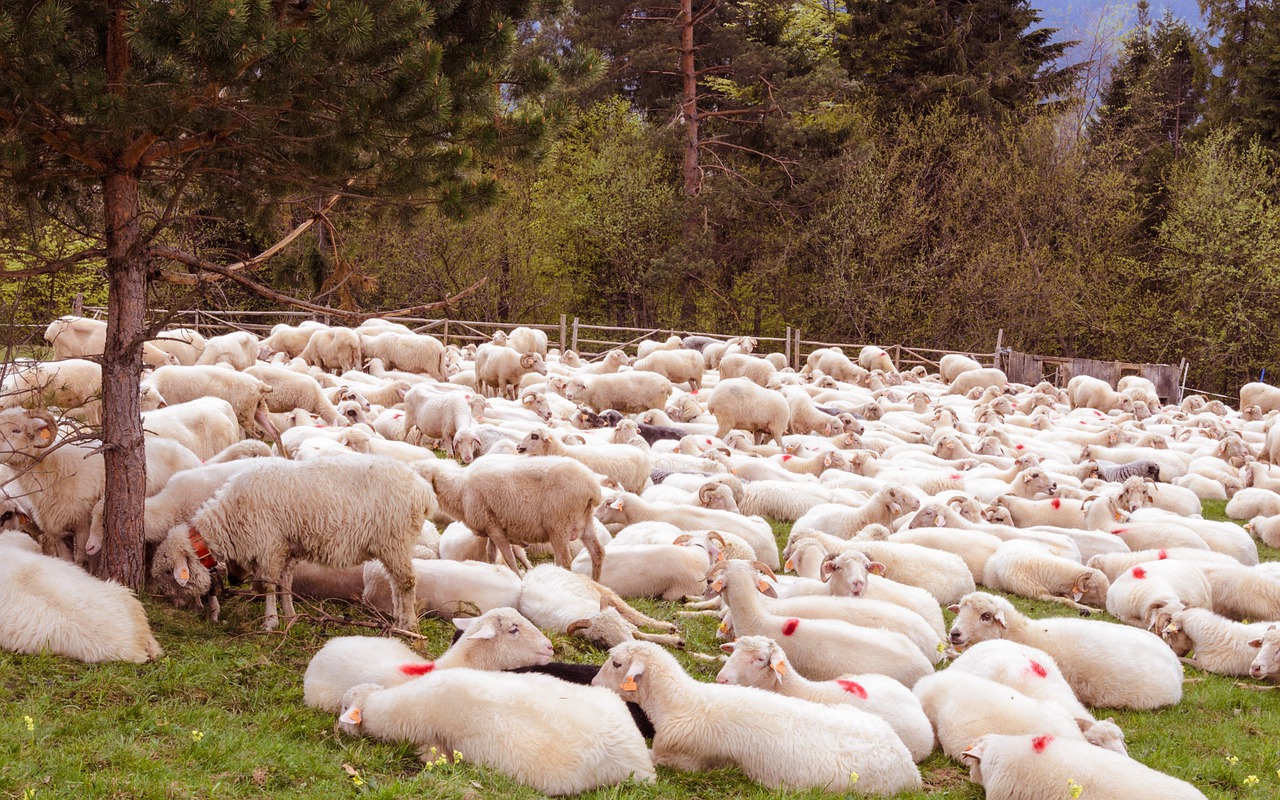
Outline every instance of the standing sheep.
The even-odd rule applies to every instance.
[[[200,355],[196,361],[196,366],[211,366],[223,364],[229,365],[236,370],[244,370],[255,363],[260,344],[256,336],[246,331],[237,331],[208,339]]]
[[[475,416],[485,408],[485,400],[481,396],[454,392],[441,394],[424,384],[410,388],[404,399],[404,427],[407,441],[425,447],[424,439],[433,439],[439,441],[448,455],[458,458],[464,464],[469,464],[476,455],[480,440],[474,430],[476,423]]]
[[[651,469],[647,451],[629,445],[609,444],[579,445],[567,447],[553,436],[548,428],[537,428],[526,435],[517,446],[516,452],[531,456],[559,456],[571,458],[580,462],[594,472],[611,479],[621,490],[639,494],[648,482]]]
[[[786,400],[780,393],[759,386],[745,378],[734,378],[719,382],[712,391],[708,404],[708,411],[715,416],[718,425],[717,436],[722,439],[732,430],[738,429],[754,435],[756,445],[772,440],[779,446],[790,422],[790,409]]]
[[[697,351],[679,349],[681,350],[658,350],[636,361],[634,367],[634,371],[652,372],[663,376],[672,384],[687,383],[691,392],[697,392],[701,387],[704,370],[704,359]]]
[[[567,381],[563,395],[574,403],[586,406],[599,414],[610,408],[622,413],[641,413],[654,409],[663,409],[672,391],[671,383],[659,374],[632,371],[628,372],[576,377]]]
[[[521,377],[531,372],[546,376],[546,366],[541,356],[536,353],[521,353],[509,347],[486,344],[476,349],[475,370],[478,387],[487,396],[501,396],[515,401]]]
[[[322,370],[339,374],[351,370],[359,369],[362,363],[362,356],[360,335],[348,328],[338,327],[318,330],[311,336],[299,357]]]

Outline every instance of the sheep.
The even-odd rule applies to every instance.
[[[1257,567],[1250,567],[1238,565],[1204,564],[1202,568],[1211,588],[1213,611],[1224,616],[1240,620],[1280,620],[1280,582]]]
[[[1000,548],[1004,541],[998,537],[978,530],[972,530],[949,528],[914,528],[893,534],[889,537],[888,542],[912,544],[950,552],[960,556],[977,582],[981,582],[986,565],[991,556]]]
[[[624,351],[620,349],[611,349],[598,359],[576,370],[578,375],[589,375],[616,374],[620,368],[629,364],[630,360]]]
[[[990,388],[1003,389],[1008,383],[1008,379],[1003,371],[995,368],[980,368],[980,369],[964,371],[953,379],[950,386],[945,395],[967,395],[975,389],[986,389]]]
[[[1249,675],[1256,679],[1265,679],[1273,683],[1280,683],[1280,625],[1270,624],[1260,638],[1251,639],[1247,644],[1258,651],[1249,669]]]
[[[486,344],[477,349],[475,362],[476,376],[479,389],[487,396],[499,396],[515,400],[521,377],[528,373],[546,375],[546,366],[541,356],[536,353],[521,353],[508,347],[502,347]]]
[[[868,345],[861,348],[858,358],[858,365],[869,372],[877,370],[887,373],[896,373],[897,369],[888,353],[882,348],[872,345]]]
[[[616,494],[597,510],[596,517],[605,524],[622,523],[627,525],[642,521],[655,520],[669,522],[684,530],[716,530],[734,534],[745,540],[754,550],[758,559],[773,569],[777,569],[780,563],[776,541],[768,523],[757,517],[744,517],[738,514],[677,504],[651,503],[633,495]]]
[[[808,354],[803,372],[809,374],[818,371],[838,381],[849,383],[856,383],[869,372],[853,362],[837,347],[816,349]]]
[[[359,329],[361,354],[366,360],[377,359],[389,370],[402,371],[414,376],[429,376],[438,381],[446,381],[449,377],[446,370],[444,345],[432,336],[375,328],[369,332]]]
[[[361,337],[357,332],[348,328],[338,327],[319,330],[312,334],[299,356],[310,364],[322,370],[339,374],[351,370],[359,369],[362,364]]]
[[[1052,554],[1033,542],[1006,541],[986,563],[982,579],[983,585],[989,588],[1008,592],[1032,599],[1061,603],[1086,612],[1094,612],[1108,602],[1109,579],[1101,571]]]
[[[841,621],[786,618],[770,613],[759,595],[763,588],[769,595],[774,591],[758,577],[753,563],[739,560],[727,560],[716,565],[709,574],[708,594],[714,596],[721,593],[733,616],[734,629],[741,635],[763,635],[772,638],[780,644],[799,672],[812,680],[829,680],[849,672],[877,672],[898,680],[908,687],[933,670],[932,663],[903,634],[888,630],[863,628]]]
[[[733,378],[744,378],[762,387],[768,387],[777,372],[773,364],[765,359],[740,353],[723,356],[719,364],[719,377],[721,381]]]
[[[1182,665],[1158,637],[1146,631],[1107,622],[1064,618],[1032,620],[1022,615],[1005,598],[974,591],[949,610],[957,614],[948,639],[957,650],[993,638],[1007,639],[1034,647],[1052,655],[1081,702],[1091,706],[1149,709],[1176,704],[1182,697]]]
[[[312,320],[304,320],[296,326],[281,324],[273,326],[268,336],[262,340],[262,344],[271,351],[285,354],[290,358],[299,357],[314,333],[327,327],[322,323]]]
[[[194,366],[212,366],[224,364],[230,366],[235,370],[244,370],[255,363],[260,344],[256,336],[246,331],[234,331],[234,332],[207,339],[204,347]]]
[[[851,538],[868,525],[876,524],[891,525],[898,517],[917,510],[920,505],[919,500],[907,490],[900,487],[887,487],[877,492],[864,505],[854,508],[842,503],[821,504],[813,507],[796,521],[793,531],[817,530],[845,539]]]
[[[1165,615],[1185,607],[1209,608],[1212,604],[1212,592],[1209,582],[1200,568],[1190,561],[1168,559],[1142,563],[1130,568],[1118,576],[1107,593],[1106,606],[1109,613],[1127,624],[1158,632],[1163,628]]]
[[[1101,571],[1112,581],[1133,567],[1146,562],[1170,559],[1178,559],[1195,563],[1239,564],[1233,557],[1207,550],[1190,548],[1160,548],[1095,555],[1088,560],[1087,565]]]
[[[488,455],[477,459],[465,470],[449,461],[418,462],[414,468],[430,481],[443,512],[463,523],[477,535],[488,538],[513,570],[521,571],[512,548],[513,544],[550,543],[554,551],[556,564],[566,569],[570,567],[569,543],[580,537],[592,560],[592,580],[599,580],[603,549],[594,532],[593,514],[602,501],[601,490],[593,473],[575,460],[557,457],[526,460],[516,457]]]
[[[997,498],[992,507],[1008,509],[1013,525],[1020,528],[1046,526],[1092,530],[1103,529],[1125,519],[1125,515],[1116,498],[1111,496],[1092,498],[1083,501],[1058,498],[1043,500],[1030,500],[1007,494]]]
[[[776,392],[763,388],[744,378],[734,378],[718,382],[712,391],[707,408],[716,417],[718,428],[716,436],[722,439],[734,428],[755,435],[756,445],[773,439],[780,447],[790,421],[790,409],[785,398]]]
[[[680,336],[672,334],[665,340],[661,342],[650,339],[644,339],[637,344],[637,358],[642,359],[654,352],[679,350],[685,347],[684,343]],[[702,350],[695,348],[686,348],[699,353]]]
[[[783,387],[782,392],[787,401],[789,410],[788,433],[799,434],[815,433],[825,436],[830,436],[843,432],[844,424],[839,418],[819,409],[805,391],[799,387]]]
[[[7,495],[21,498],[30,509],[34,522],[44,534],[45,552],[70,558],[82,563],[85,559],[93,509],[103,492],[105,477],[103,457],[90,446],[63,442],[54,446],[58,436],[57,422],[47,410],[6,409],[0,412],[0,463],[22,473],[5,483]],[[73,549],[66,548],[67,540],[73,543]]]
[[[545,359],[548,353],[548,339],[546,331],[522,326],[510,331],[507,336],[507,346],[521,353],[536,353]]]
[[[1152,769],[1129,757],[1070,738],[1054,737],[1048,734],[1028,735],[989,734],[980,738],[962,753],[961,761],[970,765],[972,781],[983,786],[987,800],[1041,800],[1069,795],[1078,787],[1090,798],[1112,798],[1128,800],[1205,800],[1205,796],[1192,785]]]
[[[487,538],[477,536],[461,522],[451,521],[441,534],[438,550],[438,557],[444,560],[463,561],[478,561],[491,562],[492,547]],[[513,552],[520,564],[526,569],[532,569],[532,565],[527,556],[525,548],[519,545],[513,545]],[[441,522],[447,521],[448,517],[437,510],[437,516],[441,517]]]
[[[174,358],[177,364],[188,366],[194,365],[203,351],[207,341],[198,331],[188,328],[170,328],[159,332],[154,339],[150,340],[149,344]]]
[[[1244,528],[1265,544],[1274,548],[1280,548],[1280,515],[1272,516],[1256,516]]]
[[[982,369],[982,365],[977,361],[967,356],[960,354],[946,354],[939,360],[939,375],[944,383],[950,384],[960,375],[966,372]]]
[[[459,615],[482,614],[496,608],[517,606],[521,592],[521,578],[505,566],[473,561],[413,558],[413,566],[417,579],[415,593],[417,614],[450,620]],[[394,612],[391,577],[379,561],[367,561],[363,566],[360,602],[385,614]]]
[[[347,733],[360,733],[388,741],[410,741],[425,762],[458,757],[491,768],[550,796],[570,795],[631,780],[650,782],[656,778],[648,751],[622,700],[602,688],[572,684],[547,675],[481,672],[455,668],[385,690],[378,684],[360,684],[344,694],[339,727]]]
[[[963,670],[950,669],[923,678],[912,689],[936,731],[938,740],[944,752],[955,761],[980,736],[994,733],[1011,735],[1038,733],[1066,739],[1086,739],[1081,728],[1092,725],[1091,720],[1081,720],[1080,724],[1061,706],[1054,702],[1029,697],[1006,685]]]
[[[611,543],[606,552],[604,563],[598,582],[621,597],[628,598],[659,598],[672,600],[703,593],[705,586],[705,578],[710,562],[707,550],[701,547],[669,544],[640,544],[632,545]],[[584,575],[588,570],[588,564],[582,553],[572,563],[572,571]]]
[[[1107,482],[1124,482],[1128,479],[1135,476],[1153,481],[1159,481],[1161,472],[1160,465],[1153,461],[1144,459],[1123,464],[1114,464],[1107,462],[1095,462],[1098,472],[1098,477]]]
[[[273,391],[269,385],[251,375],[215,366],[199,365],[190,367],[178,366],[167,366],[159,368],[141,382],[143,386],[152,386],[171,404],[182,403],[210,396],[222,398],[230,403],[243,430],[251,435],[260,429],[277,440],[279,435],[267,415],[268,409],[267,395]]]
[[[779,645],[765,636],[744,636],[720,647],[731,655],[715,678],[717,683],[751,687],[776,692],[782,695],[830,706],[850,706],[872,714],[886,721],[907,748],[916,764],[922,761],[933,751],[934,731],[916,696],[892,678],[877,674],[847,675],[833,681],[809,681],[796,671]]]
[[[1249,519],[1260,516],[1271,516],[1280,515],[1280,493],[1267,489],[1251,487],[1242,489],[1233,496],[1226,506],[1225,511],[1226,515],[1233,519]]]
[[[611,589],[588,578],[551,564],[542,564],[526,573],[523,579],[519,602],[519,611],[540,628],[562,633],[577,634],[596,644],[607,648],[634,638],[677,647],[683,646],[683,639],[677,635],[674,624],[646,616],[633,608]],[[652,634],[638,630],[639,625],[668,632],[664,634]]]
[[[568,457],[580,462],[589,469],[612,480],[615,485],[625,491],[636,493],[641,492],[649,479],[650,465],[648,455],[645,451],[626,445],[602,444],[567,447],[554,437],[547,428],[538,428],[528,433],[517,446],[516,452],[530,456],[553,456]]]
[[[1230,620],[1204,608],[1186,608],[1172,613],[1158,632],[1184,664],[1226,676],[1249,677],[1256,650],[1250,643],[1261,639],[1272,624],[1265,622],[1244,624]]]
[[[850,549],[859,551],[885,566],[886,574],[895,581],[927,590],[941,604],[954,602],[975,588],[973,577],[963,559],[953,553],[935,550],[910,544],[856,539],[847,543],[843,549]]]
[[[1258,382],[1251,382],[1243,385],[1239,390],[1240,403],[1239,408],[1243,409],[1249,406],[1258,406],[1262,413],[1266,414],[1273,411],[1280,411],[1280,389]]]
[[[857,626],[895,631],[906,636],[931,663],[938,663],[944,648],[941,637],[922,617],[910,610],[893,603],[856,596],[846,597],[814,594],[765,600],[765,608],[774,615],[788,618],[841,620]]]
[[[104,355],[107,325],[104,321],[66,315],[53,321],[45,330],[44,337],[53,348],[54,358],[60,360]],[[143,362],[146,366],[155,367],[178,363],[178,359],[149,342],[143,342]]]
[[[340,425],[345,423],[333,403],[329,401],[319,383],[313,378],[287,368],[266,364],[255,364],[242,371],[272,388],[265,400],[269,411],[279,413],[292,411],[296,408],[301,408],[319,417],[328,425]]]
[[[626,642],[614,647],[592,684],[608,687],[640,705],[655,724],[652,754],[656,764],[686,771],[711,769],[726,764],[736,764],[750,778],[772,789],[816,788],[839,793],[857,786],[857,791],[888,794],[921,787],[921,780],[910,753],[886,721],[854,708],[832,708],[747,687],[703,683],[687,675],[672,656],[650,642]],[[785,757],[778,758],[777,742],[787,742]]]
[[[575,377],[566,382],[564,396],[575,404],[583,405],[600,414],[609,408],[624,413],[642,413],[649,410],[663,408],[672,391],[671,383],[659,374],[644,372],[626,372]]]
[[[0,532],[0,648],[11,652],[37,654],[47,650],[72,659],[93,663],[111,661],[143,663],[157,659],[163,655],[162,649],[152,634],[142,605],[128,589],[113,582],[101,581],[62,559],[41,554],[38,545],[22,531]]]
[[[0,386],[0,408],[38,408],[55,407],[83,419],[90,425],[101,425],[102,370],[100,365],[92,361],[76,358],[52,362],[19,362],[6,365],[4,381]],[[154,408],[159,402],[159,396],[152,392],[150,407]]]
[[[691,392],[696,392],[701,388],[704,370],[704,361],[701,355],[693,350],[657,350],[637,360],[633,370],[656,373],[663,376],[672,384],[687,383]]]
[[[456,457],[464,464],[469,464],[475,458],[480,442],[475,430],[475,416],[483,411],[485,404],[484,398],[477,395],[455,393],[439,394],[426,384],[413,387],[406,393],[404,401],[404,423],[406,439],[413,437],[413,443],[422,446],[426,438],[440,441],[446,453],[452,457]]]
[[[429,485],[406,466],[393,460],[359,455],[337,455],[298,463],[279,459],[252,459],[197,511],[188,525],[176,526],[158,546],[151,573],[160,582],[170,581],[182,589],[191,575],[208,567],[210,553],[252,568],[255,578],[275,585],[266,600],[265,628],[272,631],[279,625],[275,596],[283,594],[286,619],[295,617],[291,593],[292,572],[297,560],[304,559],[332,567],[349,567],[377,557],[394,577],[394,617],[399,628],[413,630],[418,626],[412,594],[417,580],[410,560],[425,517],[434,511],[435,499]],[[324,491],[325,500],[301,501]]]
[[[1107,382],[1087,375],[1076,375],[1069,380],[1066,389],[1071,408],[1091,408],[1103,412],[1116,411],[1133,412],[1133,397],[1114,391]]]

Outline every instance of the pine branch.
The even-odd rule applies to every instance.
[[[82,261],[97,258],[105,258],[107,250],[100,248],[90,248],[67,258],[47,262],[44,266],[29,269],[13,270],[0,269],[0,278],[22,278],[40,276],[55,273],[67,267]]]

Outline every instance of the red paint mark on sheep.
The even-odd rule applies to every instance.
[[[1131,573],[1135,579],[1145,579],[1147,575],[1146,571],[1140,566],[1136,566],[1132,569]]]
[[[950,481],[951,480],[959,480],[963,477],[959,474],[957,473],[949,476]]]
[[[1036,676],[1040,678],[1046,678],[1048,673],[1045,667],[1035,660],[1030,661],[1029,671]]]
[[[1034,737],[1031,742],[1033,751],[1036,753],[1043,753],[1048,746],[1053,742],[1054,737],[1046,734]]]
[[[782,454],[782,459],[784,462],[789,460],[794,457],[790,454]]]
[[[798,627],[799,623],[799,619],[793,618],[789,618],[784,623],[781,629],[783,635],[788,636],[792,635]]]
[[[1120,535],[1126,532],[1127,529],[1122,527],[1118,528],[1112,529],[1111,533],[1114,535]]]
[[[1158,560],[1165,560],[1168,558],[1168,554],[1166,550],[1160,549],[1158,552]]]
[[[403,674],[411,676],[419,676],[427,674],[433,671],[435,667],[434,661],[418,664],[403,664],[398,668]]]
[[[843,690],[861,699],[867,699],[868,695],[867,692],[863,686],[851,680],[839,679],[836,682]]]
[[[1061,508],[1061,498],[1053,498],[1051,502],[1052,507],[1056,510]]]
[[[1025,445],[1021,444],[1019,444],[1014,447],[1019,450],[1025,449]]]

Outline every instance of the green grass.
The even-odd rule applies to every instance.
[[[159,663],[86,665],[49,655],[28,656],[0,653],[0,797],[9,798],[402,798],[531,798],[541,796],[489,770],[464,763],[424,767],[409,746],[338,737],[332,716],[303,707],[301,681],[308,659],[330,636],[369,633],[344,624],[297,623],[287,634],[260,632],[261,601],[235,596],[224,605],[224,623],[214,624],[158,601],[146,600],[148,614],[166,655]],[[1280,693],[1242,688],[1239,681],[1188,669],[1183,702],[1156,712],[1108,712],[1125,730],[1131,755],[1153,767],[1194,783],[1211,798],[1258,800],[1280,796],[1280,758],[1275,737],[1280,728]],[[660,769],[656,784],[598,790],[586,798],[814,798],[831,796],[815,792],[790,793],[765,790],[732,769],[693,774]],[[959,766],[937,752],[921,765],[927,792],[902,794],[901,798],[982,798],[982,792]],[[681,619],[690,651],[717,653],[714,619]],[[578,640],[553,636],[559,657],[574,661],[602,661],[603,652]],[[448,645],[450,627],[429,619],[420,628],[430,641],[412,644],[427,654],[438,654]],[[1061,615],[1062,607],[1013,598],[1018,607],[1032,616]],[[719,667],[679,655],[690,673],[710,681]],[[675,603],[642,601],[635,605],[655,616],[673,618]],[[368,620],[356,609],[334,602],[325,606],[330,613]],[[1206,505],[1205,516],[1222,519],[1222,503]],[[1280,560],[1280,551],[1263,547],[1265,559]],[[789,526],[775,524],[775,532],[784,542]]]

